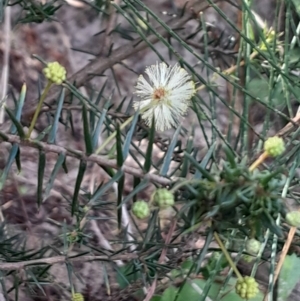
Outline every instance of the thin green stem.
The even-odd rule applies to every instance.
[[[104,142],[96,151],[95,154],[99,154],[112,140],[116,137],[117,131],[114,131]],[[124,129],[125,127],[131,123],[134,118],[134,115],[129,118],[122,124],[120,126],[120,130]],[[149,105],[140,110],[140,114],[141,114],[149,109],[151,106]]]
[[[236,275],[239,280],[243,280],[243,278],[230,256],[224,245],[221,240],[219,236],[216,232],[214,232],[214,236],[218,244],[227,260],[229,264],[235,273]]]
[[[52,81],[48,81],[47,85],[44,90],[40,98],[38,105],[36,109],[32,120],[27,134],[26,137],[26,138],[30,138],[30,136],[33,130],[40,112],[44,101],[52,85]]]
[[[247,38],[251,39],[252,33],[253,32],[251,23],[251,19],[249,13],[249,9],[251,6],[251,0],[244,0],[243,3],[243,30]],[[245,76],[244,83],[245,88],[248,89],[248,84],[250,81],[250,66],[251,62],[249,58],[251,54],[251,45],[248,43],[244,43],[245,66],[245,74],[241,76]],[[249,144],[249,128],[247,124],[243,123],[241,125],[241,151],[243,156],[247,154],[249,150],[250,145]],[[244,96],[243,111],[242,115],[247,121],[249,114],[249,108],[250,100],[249,95],[245,94]],[[241,47],[243,47],[243,43],[241,43]]]
[[[96,151],[95,154],[98,154],[116,137],[117,131],[114,131],[104,142]],[[132,120],[133,120],[134,116],[132,116],[126,120],[122,125],[121,123],[120,130],[124,129]]]

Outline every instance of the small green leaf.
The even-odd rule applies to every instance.
[[[21,280],[20,282],[19,275],[14,273],[13,276],[14,274],[14,279],[15,295],[15,301],[18,301],[19,299],[19,287]]]
[[[42,141],[47,134],[51,131],[52,126],[50,125],[47,127],[40,133],[38,135],[36,138],[33,139],[36,141]]]
[[[189,154],[185,152],[185,156],[189,159],[192,164],[199,172],[202,176],[209,180],[213,182],[215,182],[215,178],[207,171],[201,166],[201,164],[196,161],[196,159]]]
[[[43,188],[44,170],[45,172],[46,157],[45,152],[41,150],[39,153],[38,173],[38,177],[37,192],[37,200],[38,206],[39,208],[42,201]]]
[[[92,143],[93,149],[94,151],[97,147],[98,141],[103,124],[107,113],[107,109],[105,107],[102,111],[101,117],[99,118],[95,129],[92,138]]]
[[[82,181],[83,179],[87,164],[86,161],[82,160],[81,159],[78,171],[78,173],[75,186],[72,202],[71,211],[72,217],[78,208],[78,198]]]
[[[21,167],[20,152],[20,148],[18,148],[18,151],[17,151],[15,159],[19,174],[21,171]]]
[[[16,158],[17,155],[19,151],[19,147],[18,144],[13,144],[9,154],[8,160],[6,165],[1,176],[0,181],[0,191],[3,188],[8,174],[12,165],[12,164]]]
[[[46,187],[45,190],[44,196],[43,200],[46,201],[44,200],[48,197],[53,185],[53,184],[58,172],[62,166],[65,161],[66,156],[64,153],[60,153],[58,157],[57,161],[53,169]]]
[[[225,145],[224,147],[224,151],[226,155],[226,157],[231,166],[231,168],[235,168],[237,165],[235,161],[235,156],[231,149],[227,148],[229,147]]]
[[[27,275],[25,276],[29,278],[27,279],[31,279],[31,280],[39,289],[43,295],[47,295],[46,294],[43,288],[43,287],[39,281],[36,277],[36,275],[32,272],[30,268],[26,268],[25,271]]]
[[[189,171],[189,167],[190,165],[189,160],[185,157],[184,156],[183,161],[181,168],[181,172],[180,177],[181,177],[185,178],[187,175]],[[193,131],[189,138],[187,142],[186,148],[186,152],[190,154],[193,152],[194,143],[193,142],[194,133],[194,129],[193,127]]]
[[[50,133],[48,139],[48,143],[51,144],[55,143],[55,140],[58,126],[59,120],[61,113],[62,107],[64,102],[65,94],[65,90],[63,87],[60,92],[60,93],[56,110],[53,122]]]
[[[146,173],[149,172],[150,169],[152,165],[152,154],[154,142],[155,132],[155,119],[153,114],[152,124],[150,129],[148,145],[145,158],[144,169]]]
[[[82,107],[83,126],[85,144],[86,148],[86,153],[88,156],[93,153],[93,145],[90,131],[88,117],[86,106],[87,105],[83,104]]]
[[[107,84],[107,80],[106,80],[101,89],[99,92],[99,93],[95,102],[95,105],[98,106],[102,97],[103,97],[103,93]],[[105,106],[107,109],[106,105]],[[110,102],[109,100],[108,102]]]
[[[216,142],[214,142],[210,147],[207,152],[203,159],[202,160],[200,164],[200,167],[205,168],[208,164],[208,163],[211,159],[214,153],[216,145]],[[197,170],[194,176],[194,179],[202,179],[202,174],[200,170]]]
[[[118,208],[119,208],[124,204],[134,197],[135,196],[140,192],[144,190],[149,184],[149,181],[147,179],[143,179],[142,181],[137,184],[139,185],[134,186],[134,189],[125,197],[121,203],[118,203]]]
[[[68,172],[68,168],[66,162],[67,164],[66,160],[67,159],[65,159],[62,165],[62,167],[65,173],[67,174]]]
[[[284,236],[282,231],[280,227],[277,225],[276,224],[274,220],[269,213],[265,209],[262,214],[261,222],[265,225],[264,226],[270,229],[270,231],[277,235],[278,237],[282,237]]]
[[[134,177],[133,182],[133,188],[134,188],[133,190],[140,184],[141,180],[139,177]],[[133,198],[134,203],[136,200],[137,202],[137,196],[136,194],[132,196]]]
[[[26,95],[27,88],[25,83],[24,83],[21,90],[17,104],[16,111],[16,112],[15,116],[17,121],[20,121],[22,111]],[[11,132],[12,134],[16,134],[17,130],[16,126],[13,124],[11,128]]]
[[[5,109],[11,120],[15,126],[19,135],[21,139],[24,139],[26,136],[24,132],[23,127],[21,124],[16,118],[9,108],[5,107]]]
[[[121,229],[122,221],[122,206],[119,205],[122,203],[122,202],[124,186],[125,181],[125,177],[124,175],[119,179],[118,184],[118,189],[117,206],[117,212],[118,228]]]
[[[132,137],[134,133],[135,127],[138,120],[139,114],[139,112],[137,111],[134,116],[133,121],[132,121],[130,129],[126,136],[123,148],[123,160],[126,160],[127,157],[129,152],[131,143],[132,141]]]
[[[123,164],[124,160],[123,158],[122,145],[121,133],[119,125],[118,125],[116,129],[116,143],[117,159],[117,164],[120,168]]]
[[[163,164],[160,170],[160,175],[162,176],[166,176],[169,170],[169,169],[171,162],[173,156],[174,150],[177,144],[178,138],[181,128],[181,126],[179,126],[175,132],[173,136],[172,140],[165,155],[164,159]]]
[[[123,175],[124,174],[122,170],[120,170],[115,174],[114,174],[110,180],[104,185],[94,193],[90,199],[90,203],[93,203],[97,201],[100,197],[101,196],[117,182]]]

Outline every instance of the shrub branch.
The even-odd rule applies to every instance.
[[[81,262],[94,261],[98,260],[99,261],[114,261],[121,260],[136,259],[138,258],[138,254],[134,253],[128,253],[130,254],[125,254],[109,257],[111,256],[102,256],[104,255],[98,256],[89,255],[73,257],[75,258],[64,256],[57,256],[46,258],[35,259],[31,260],[16,262],[12,262],[0,263],[0,270],[4,271],[5,269],[6,271],[13,270],[18,270],[22,269],[27,266],[31,265],[49,264],[51,265],[61,263],[76,262],[80,261]]]
[[[21,146],[25,146],[33,148],[44,151],[46,153],[66,154],[67,156],[86,161],[96,163],[101,166],[109,167],[118,170],[120,168],[117,164],[116,160],[110,160],[106,157],[93,154],[87,156],[84,152],[76,150],[71,150],[61,146],[54,145],[39,141],[29,139],[23,140],[18,137],[18,136],[6,134],[0,131],[0,135],[3,140],[11,144],[15,143]],[[171,184],[171,180],[158,175],[153,174],[149,173],[145,174],[141,169],[135,168],[131,166],[127,166],[124,164],[121,168],[123,171],[136,177],[148,179],[150,183],[151,182],[160,184],[166,186]]]

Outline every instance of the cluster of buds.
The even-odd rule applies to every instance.
[[[133,204],[132,209],[133,214],[139,219],[143,219],[148,217],[150,214],[150,208],[147,202],[143,201],[144,200],[140,200],[138,201],[137,201]]]
[[[160,209],[164,209],[170,207],[174,205],[174,196],[172,192],[165,188],[161,188],[163,189],[157,189],[152,196],[152,200],[156,206],[157,205]]]
[[[299,229],[300,225],[300,211],[292,211],[286,214],[286,220],[289,225],[293,227],[298,227]]]
[[[252,277],[247,276],[243,278],[237,280],[236,287],[235,285],[236,293],[242,298],[248,300],[253,298],[257,295],[259,291],[258,286],[258,282],[257,284],[256,280]]]
[[[267,139],[264,144],[264,151],[271,157],[275,157],[281,155],[285,150],[285,146],[284,141],[281,137],[275,136]]]
[[[246,243],[246,246],[245,247],[247,252],[252,255],[257,255],[261,247],[261,243],[257,240],[253,238],[249,239]]]
[[[165,188],[158,188],[153,194],[151,198],[151,199],[155,206],[157,206],[161,209],[165,209],[174,205],[174,196],[172,192]],[[132,209],[133,214],[138,218],[141,219],[147,218],[150,214],[150,208],[149,204],[145,201],[143,200],[139,200],[133,204]]]
[[[55,84],[59,85],[63,84],[61,83],[66,80],[66,69],[61,65],[57,62],[51,62],[47,64],[47,65],[43,70],[43,72],[46,78],[50,81]]]

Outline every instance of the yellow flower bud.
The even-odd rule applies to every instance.
[[[43,71],[44,74],[47,79],[52,82],[58,85],[61,85],[64,80],[65,82],[66,78],[66,69],[61,65],[57,62],[52,62],[47,64],[47,67],[44,68]]]
[[[275,136],[267,139],[264,144],[264,149],[267,154],[272,157],[275,157],[280,155],[285,151],[285,147],[284,140],[280,137]]]
[[[74,293],[72,296],[72,301],[84,301],[84,298],[82,294],[80,293]]]

